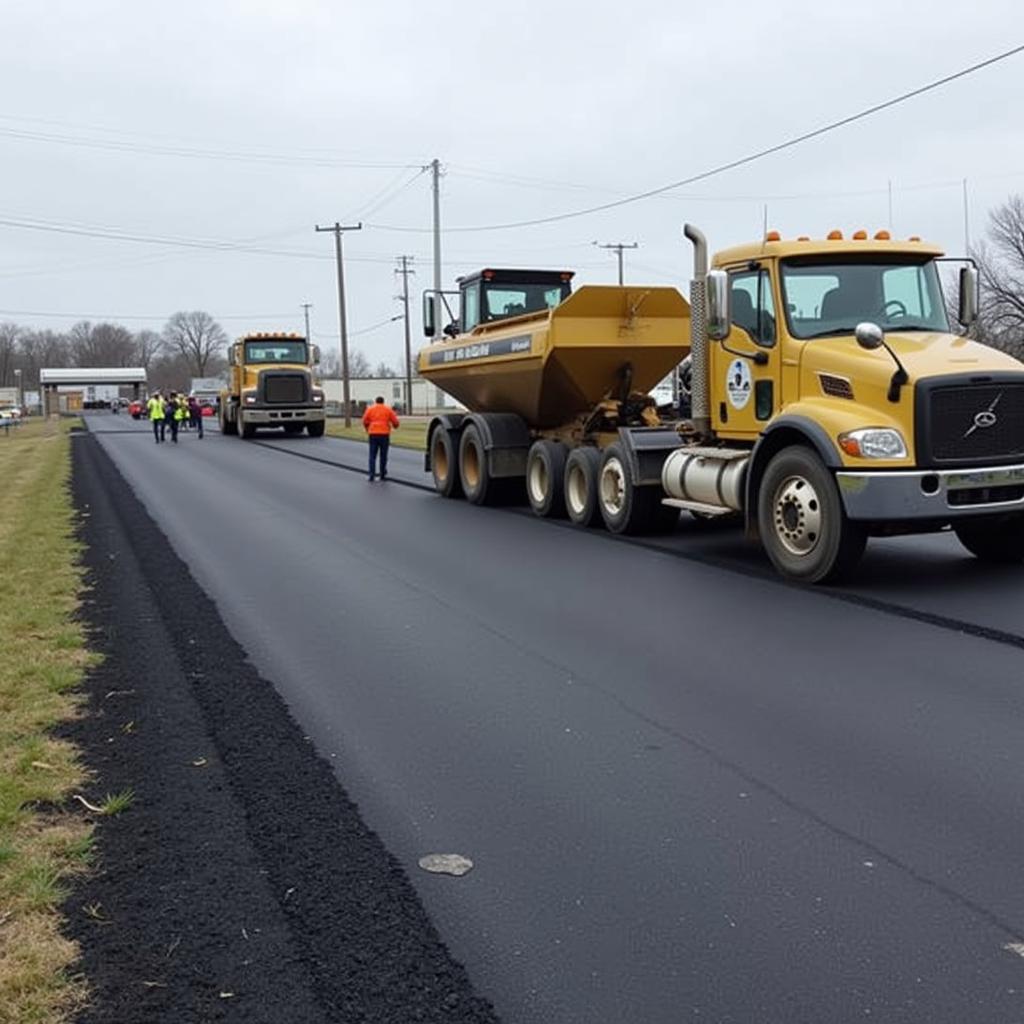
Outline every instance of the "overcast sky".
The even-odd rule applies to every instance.
[[[505,223],[580,209],[678,180],[806,131],[1024,42],[1024,9],[1018,0],[949,4],[887,0],[697,4],[680,0],[488,3],[337,0],[178,0],[173,4],[7,0],[0,43],[0,318],[61,330],[74,322],[53,313],[115,318],[131,328],[158,327],[177,309],[208,309],[233,336],[250,329],[302,329],[302,302],[311,302],[314,341],[336,347],[338,326],[332,238],[312,231],[316,223],[364,221],[364,231],[346,236],[349,330],[369,359],[399,363],[403,347],[401,323],[366,330],[397,314],[394,257],[416,256],[414,348],[420,345],[419,291],[431,283],[430,181],[419,169],[436,156],[443,163],[442,220],[446,229]],[[961,179],[968,179],[971,237],[983,232],[988,209],[1024,187],[1024,53],[852,126],[666,196],[554,224],[499,231],[444,231],[444,281],[485,264],[576,269],[578,282],[614,282],[615,258],[591,242],[640,242],[627,256],[627,280],[685,285],[691,264],[679,225],[693,220],[717,248],[759,237],[767,203],[769,226],[791,235],[889,226],[889,182],[896,234],[918,234],[960,254],[964,233]],[[271,252],[225,251],[94,237],[90,233],[249,247]],[[14,226],[12,222],[89,232],[80,236]]]

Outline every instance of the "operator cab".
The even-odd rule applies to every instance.
[[[505,269],[485,269],[458,279],[460,298],[459,333],[467,333],[479,325],[531,313],[542,312],[556,307],[570,295],[573,272]]]

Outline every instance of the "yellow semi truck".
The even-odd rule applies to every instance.
[[[840,579],[857,564],[869,536],[953,530],[970,553],[988,561],[1024,560],[1024,364],[950,330],[940,284],[941,249],[914,239],[896,241],[885,232],[784,240],[772,231],[763,240],[718,252],[710,269],[704,234],[688,224],[683,231],[695,248],[689,304],[674,288],[586,286],[570,294],[570,273],[488,270],[459,280],[459,311],[439,339],[419,353],[419,372],[467,406],[467,413],[438,415],[429,425],[426,465],[440,494],[482,503],[497,499],[505,487],[523,485],[534,512],[627,533],[670,528],[682,509],[702,518],[740,516],[783,576],[811,583]],[[692,382],[691,416],[667,422],[644,393],[688,355]],[[968,260],[960,268],[958,320],[965,331],[978,315],[978,274]],[[430,336],[449,293],[424,295],[425,329]]]
[[[314,367],[319,361],[318,347],[309,345],[304,337],[296,333],[260,332],[242,336],[231,346],[229,382],[219,395],[219,423],[223,433],[249,439],[261,428],[282,428],[287,434],[299,434],[305,429],[311,438],[324,435],[326,421],[324,394],[315,377]]]

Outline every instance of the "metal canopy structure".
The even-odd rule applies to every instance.
[[[139,398],[140,388],[146,385],[147,379],[146,369],[142,367],[77,367],[75,368],[42,368],[39,374],[39,384],[44,416],[58,410],[57,391],[58,387],[99,385],[116,386],[132,386],[134,398]]]

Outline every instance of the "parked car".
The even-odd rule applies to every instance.
[[[145,403],[140,399],[135,399],[129,403],[128,410],[133,419],[141,419],[145,410]]]

